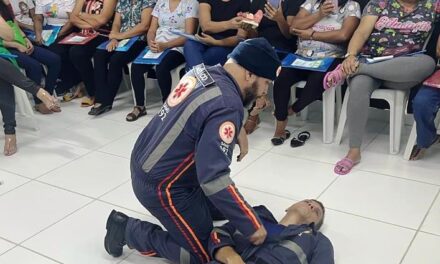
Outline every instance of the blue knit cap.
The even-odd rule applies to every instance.
[[[275,80],[277,71],[280,66],[280,61],[275,51],[266,39],[262,38],[254,38],[242,42],[238,44],[234,50],[227,57],[234,60],[245,69],[258,76],[272,80]]]

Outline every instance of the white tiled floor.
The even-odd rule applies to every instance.
[[[408,162],[402,159],[402,155],[389,156],[387,122],[370,120],[365,138],[363,161],[350,175],[338,176],[333,173],[333,164],[346,152],[346,141],[341,145],[323,145],[319,114],[311,113],[312,120],[307,123],[290,123],[289,128],[294,134],[306,130],[312,132],[312,137],[303,148],[291,149],[288,141],[283,146],[273,147],[270,142],[274,123],[268,110],[259,129],[249,138],[250,153],[241,164],[234,161],[232,168],[233,177],[245,197],[253,205],[266,204],[277,218],[281,218],[289,205],[303,198],[319,198],[327,207],[326,221],[322,231],[333,241],[337,264],[440,264],[440,147],[434,148],[426,159],[418,162]],[[18,129],[19,153],[12,157],[0,157],[0,263],[26,264],[31,263],[121,263],[125,264],[158,263],[167,264],[164,260],[147,258],[127,249],[122,257],[116,259],[107,255],[103,248],[103,237],[105,233],[105,221],[111,209],[115,208],[135,217],[155,221],[143,208],[133,194],[130,180],[129,161],[131,149],[138,135],[158,108],[157,104],[150,107],[148,116],[134,123],[126,123],[125,116],[131,109],[130,97],[119,99],[114,109],[101,117],[93,118],[87,116],[87,109],[80,108],[77,102],[65,104],[61,114],[49,116],[36,115],[42,130],[34,132],[23,128]],[[403,133],[402,150],[409,131],[408,126]],[[19,117],[18,122],[27,122]]]

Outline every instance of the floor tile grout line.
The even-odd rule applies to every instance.
[[[14,246],[11,248],[0,254],[0,259],[1,257],[2,256],[16,248],[20,246],[19,245],[15,243],[14,242]]]
[[[324,193],[341,177],[342,176],[337,176],[321,193],[317,196],[316,200],[319,200]]]
[[[438,190],[437,193],[432,202],[426,213],[414,235],[402,257],[401,261],[398,263],[402,264],[406,257],[414,242],[418,235],[421,231],[421,229],[428,216],[436,201],[440,196],[440,190]]]
[[[440,234],[438,234],[430,232],[420,230],[419,234],[420,233],[426,234],[430,235],[435,236],[440,238]]]
[[[34,250],[29,248],[22,245],[18,245],[17,247],[20,247],[30,251],[34,253],[35,254],[39,255],[57,263],[63,264],[63,262],[57,260],[52,258],[52,257],[46,255]]]
[[[396,224],[377,219],[360,215],[348,212],[342,210],[329,207],[326,206],[326,209],[345,214],[373,221],[378,222],[396,227],[397,227],[409,230],[416,231],[416,229]],[[238,184],[238,188],[243,188],[262,193],[280,198],[281,198],[293,201],[299,201],[296,199],[290,198],[282,195],[271,193],[243,185]]]
[[[267,153],[263,151],[263,153],[257,157],[254,161],[250,162],[249,163],[249,164],[245,166],[239,170],[238,170],[235,172],[233,172],[234,174],[235,175],[230,178],[235,178],[242,172],[252,165],[256,162],[263,156]],[[246,159],[246,158],[247,157],[243,158]],[[259,151],[261,151],[260,149]]]

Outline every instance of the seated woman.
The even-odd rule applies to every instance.
[[[183,46],[186,39],[175,34],[170,33],[170,30],[184,32],[188,34],[194,34],[196,30],[197,24],[198,4],[197,0],[180,0],[176,1],[166,0],[159,0],[156,5],[153,11],[151,24],[147,36],[149,47],[153,52],[161,52],[167,49],[171,49],[162,60],[160,64],[156,65],[156,75],[162,95],[162,101],[164,102],[170,93],[172,82],[171,71],[186,61],[183,55]],[[126,121],[135,121],[141,116],[146,115],[145,102],[145,83],[144,74],[155,65],[133,64],[131,68],[131,78],[136,100],[136,105],[131,113],[127,115]]]
[[[294,0],[280,1],[280,4],[278,8],[272,6],[265,0],[253,0],[250,9],[250,13],[256,14],[259,10],[266,12],[264,16],[256,29],[248,31],[248,38],[261,37],[266,38],[272,46],[276,49],[281,61],[290,52],[292,53],[296,51],[297,45],[297,37],[289,33],[289,24],[298,12],[302,3],[301,1]],[[259,114],[268,105],[266,98],[262,98],[257,100],[257,101],[248,112],[248,118],[244,126],[247,134],[251,134],[256,129],[259,122],[260,123]]]
[[[409,160],[417,160],[422,158],[426,152],[426,150],[435,144],[440,143],[440,136],[437,132],[437,128],[434,121],[440,108],[440,91],[439,87],[431,87],[425,85],[417,93],[413,101],[414,116],[417,132],[417,143],[414,147]],[[440,58],[440,38],[439,36],[437,43],[436,55]],[[440,79],[438,84],[440,86]]]
[[[242,18],[236,17],[238,12],[248,12],[250,8],[250,0],[199,0],[199,21],[202,32],[198,38],[205,44],[190,40],[186,41],[184,48],[184,54],[186,62],[186,69],[187,71],[196,65],[203,63],[210,66],[220,63],[224,64],[228,55],[239,42],[242,39],[246,38],[247,34],[245,30],[241,29],[241,24]]]
[[[0,111],[3,118],[5,138],[4,155],[9,156],[17,152],[15,129],[16,124],[15,117],[15,97],[13,85],[17,86],[32,94],[44,102],[44,103],[49,110],[60,111],[55,99],[46,91],[22,74],[18,68],[17,62],[13,59],[7,60],[0,57]],[[14,41],[14,32],[1,16],[0,18],[0,54],[10,54],[8,50],[3,47],[2,42],[5,41]]]
[[[410,56],[401,56],[404,54],[421,51],[429,35],[437,16],[436,0],[371,0],[364,11],[364,15],[359,26],[349,44],[347,54],[343,64],[327,75],[324,82],[325,86],[334,87],[344,82],[346,77],[349,76],[350,95],[348,100],[347,119],[349,130],[349,144],[350,148],[346,157],[337,163],[334,170],[338,174],[346,174],[350,172],[353,166],[361,161],[361,145],[364,131],[367,121],[371,94],[381,86],[391,89],[409,89],[420,83],[433,72],[435,65],[434,60],[427,55],[421,54]],[[358,56],[361,52],[372,57],[395,55],[400,56],[386,61],[371,64],[366,64],[364,59]]]
[[[69,51],[72,46],[68,45],[59,44],[59,41],[69,34],[74,30],[73,24],[69,20],[70,13],[71,13],[75,4],[75,0],[36,0],[35,3],[34,30],[35,29],[36,40],[35,41],[37,45],[43,45],[43,40],[42,35],[43,29],[43,25],[60,26],[62,27],[58,35],[57,41],[56,41],[48,47],[49,50],[57,54],[61,59],[61,71],[59,75],[60,82],[57,83],[56,91],[58,95],[68,94],[73,87],[80,84],[81,81],[78,73],[72,63],[69,57]]]
[[[117,0],[77,0],[74,8],[70,16],[70,20],[73,25],[81,30],[83,34],[100,32],[108,35],[111,29],[111,24],[115,10]],[[81,103],[82,108],[94,105],[95,91],[94,70],[92,62],[92,58],[98,46],[109,38],[99,34],[97,37],[84,45],[78,45],[71,47],[69,53],[70,59],[78,72],[87,92],[88,96],[83,99]],[[71,100],[77,97],[85,91],[75,91],[69,99]]]
[[[299,37],[298,48],[296,54],[305,57],[315,59],[330,57],[336,58],[328,70],[333,70],[341,61],[345,53],[345,47],[359,23],[360,13],[360,7],[357,2],[350,0],[340,0],[336,8],[330,1],[316,0],[306,0],[301,7],[300,11],[292,21],[291,28],[291,32]],[[275,117],[277,121],[274,136],[271,141],[273,145],[282,145],[286,139],[290,137],[290,133],[286,128],[288,121],[288,115],[292,115],[298,113],[311,103],[322,98],[323,89],[323,81],[325,73],[316,71],[304,70],[289,68],[283,68],[274,85]],[[298,99],[292,106],[288,107],[291,91],[291,86],[296,83],[304,79],[307,83]]]
[[[21,29],[29,31],[34,31],[34,27],[33,18],[35,14],[35,5],[33,1],[31,0],[10,0],[16,23],[20,26]]]
[[[129,62],[133,61],[146,46],[143,35],[147,32],[151,21],[151,15],[155,2],[151,0],[138,0],[134,1],[128,0],[120,0],[117,5],[111,33],[108,38],[111,40],[107,46],[107,50],[97,50],[94,56],[95,80],[96,94],[95,103],[88,115],[99,115],[112,109],[112,105],[115,98],[122,79],[122,73],[123,69]],[[136,36],[142,36],[139,40],[134,43],[128,51],[124,52],[115,51],[120,41],[126,39],[131,38]]]
[[[58,55],[50,51],[40,47],[34,46],[19,27],[14,21],[13,14],[10,10],[12,9],[8,1],[9,0],[0,0],[0,11],[3,18],[10,24],[15,35],[14,41],[4,41],[3,45],[10,50],[11,53],[17,56],[18,65],[25,70],[27,76],[33,81],[40,85],[43,77],[43,69],[41,64],[45,65],[48,71],[45,80],[45,88],[48,93],[52,94],[55,88],[57,79],[61,68],[61,62]],[[43,114],[48,114],[53,113],[37,98],[35,98],[35,107],[37,111]]]

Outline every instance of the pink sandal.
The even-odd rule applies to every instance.
[[[334,172],[339,175],[345,175],[349,173],[355,165],[357,165],[360,161],[360,160],[355,162],[352,160],[346,157],[336,163],[336,165],[334,169]]]
[[[331,88],[334,88],[343,84],[347,76],[345,74],[342,69],[342,64],[340,64],[332,71],[328,72],[325,76],[323,80],[323,86],[325,90],[327,90]]]

